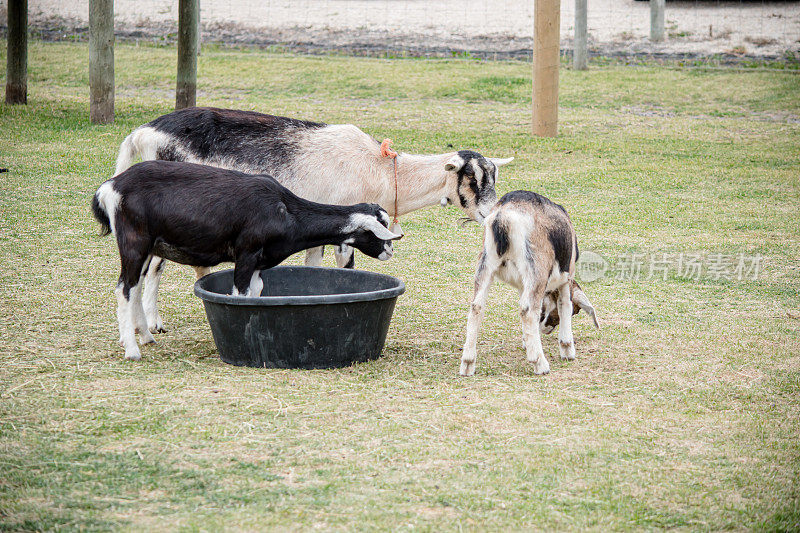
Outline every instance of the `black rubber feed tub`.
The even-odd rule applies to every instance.
[[[391,276],[364,271],[335,268],[280,266],[260,272],[265,287],[259,297],[232,296],[233,269],[210,274],[197,281],[193,290],[203,301],[213,337],[222,360],[232,365],[279,368],[325,368],[340,367],[380,357],[397,298],[405,289],[404,282]]]

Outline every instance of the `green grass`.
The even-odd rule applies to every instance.
[[[111,174],[118,145],[131,129],[173,108],[175,48],[117,45],[117,122],[107,127],[88,123],[87,49],[84,44],[31,42],[28,106],[0,107],[0,166],[12,169],[0,181],[0,530],[238,530],[289,529],[434,530],[798,530],[800,516],[800,76],[785,72],[698,71],[613,67],[561,72],[560,136],[552,140],[530,137],[530,64],[455,60],[391,60],[293,56],[207,47],[199,59],[199,103],[358,125],[377,138],[391,137],[399,150],[428,153],[464,148],[517,160],[502,170],[498,190],[533,189],[568,207],[583,247],[611,259],[627,253],[761,254],[765,267],[757,280],[605,279],[584,285],[600,314],[602,330],[594,331],[583,314],[576,319],[577,361],[561,362],[553,335],[544,340],[552,374],[535,377],[523,356],[515,292],[496,284],[481,331],[476,377],[456,377],[481,230],[477,225],[458,226],[456,209],[429,208],[407,216],[395,259],[384,264],[358,255],[358,266],[402,277],[408,289],[399,301],[381,360],[329,372],[234,368],[219,362],[199,301],[191,294],[192,271],[171,264],[161,290],[163,314],[170,330],[135,363],[124,362],[118,346],[113,292],[119,262],[113,241],[101,237],[87,207],[94,190]]]

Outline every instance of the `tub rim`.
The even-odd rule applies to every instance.
[[[318,295],[272,296],[253,296],[245,297],[213,292],[203,288],[202,284],[213,278],[232,274],[234,269],[226,269],[211,273],[196,281],[194,285],[194,294],[204,301],[225,305],[269,307],[278,306],[290,306],[336,304],[371,301],[394,298],[404,293],[405,285],[403,281],[396,277],[385,274],[361,270],[356,271],[342,268],[336,268],[343,272],[358,272],[360,276],[365,274],[369,276],[391,281],[395,286],[385,289],[364,292]],[[327,267],[297,266],[291,265],[280,265],[266,270],[289,270],[293,269],[310,270],[332,270]]]

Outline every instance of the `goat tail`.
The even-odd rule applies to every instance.
[[[105,236],[111,234],[111,222],[106,211],[100,203],[97,193],[93,197],[91,205],[92,211],[95,218],[101,225],[101,236]]]
[[[135,158],[139,153],[134,141],[136,130],[125,138],[120,147],[116,162],[115,176],[124,171],[131,166]]]
[[[511,239],[509,222],[506,219],[501,212],[497,212],[493,219],[490,222],[491,226],[492,238],[494,242],[497,256],[501,257],[507,253],[512,244]],[[486,221],[485,224],[490,221]]]

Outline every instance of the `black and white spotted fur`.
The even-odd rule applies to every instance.
[[[148,161],[136,165],[102,184],[93,198],[92,210],[106,233],[113,233],[117,240],[121,261],[121,272],[116,290],[120,336],[127,359],[140,359],[140,353],[135,341],[135,330],[139,331],[143,345],[154,341],[148,326],[141,298],[142,279],[154,256],[185,264],[210,267],[226,261],[235,262],[233,295],[260,295],[263,287],[259,270],[271,268],[293,254],[313,246],[345,243],[372,257],[385,260],[392,256],[392,241],[401,237],[388,230],[389,215],[379,205],[363,203],[351,206],[326,205],[302,199],[266,175],[259,176],[201,165],[163,161]]]
[[[468,317],[466,338],[461,361],[460,375],[471,376],[475,371],[477,335],[486,299],[492,280],[496,277],[518,289],[523,332],[523,342],[528,360],[534,364],[534,374],[547,374],[550,368],[541,344],[540,332],[549,333],[558,324],[560,356],[571,361],[575,356],[571,317],[583,308],[598,326],[594,308],[574,279],[578,250],[575,230],[565,209],[544,197],[530,191],[514,191],[503,196],[485,222],[483,247],[476,267],[474,295]]]

